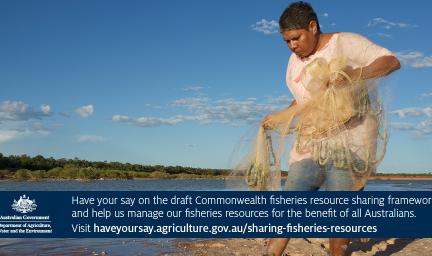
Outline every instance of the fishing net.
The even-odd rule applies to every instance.
[[[341,56],[328,61],[323,58],[318,58],[309,63],[303,70],[301,74],[302,85],[310,93],[310,100],[303,104],[295,104],[286,109],[284,121],[275,125],[269,129],[259,128],[256,135],[255,142],[249,155],[235,169],[243,174],[249,187],[255,190],[280,190],[281,184],[281,160],[284,155],[286,140],[290,137],[294,138],[294,150],[299,154],[306,154],[321,165],[331,164],[337,168],[352,172],[354,190],[362,188],[365,184],[369,175],[375,170],[377,165],[384,157],[387,138],[387,131],[383,108],[377,93],[375,80],[361,80],[355,77],[349,77],[344,71],[347,67],[347,60]]]

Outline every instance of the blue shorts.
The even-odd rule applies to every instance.
[[[335,168],[332,164],[320,165],[315,161],[311,159],[305,159],[291,164],[289,168],[288,177],[286,181],[284,191],[314,191],[318,190],[322,187],[325,187],[327,191],[354,191],[354,183],[355,177],[352,171],[348,170],[343,170]]]

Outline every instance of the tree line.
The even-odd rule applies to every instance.
[[[227,175],[230,171],[221,169],[207,169],[190,167],[134,164],[117,162],[97,161],[89,161],[76,158],[70,159],[63,158],[59,159],[55,159],[51,157],[47,158],[39,155],[33,157],[26,155],[12,155],[6,156],[0,153],[0,179],[32,180],[45,179],[119,179],[146,178],[204,178],[219,177]]]

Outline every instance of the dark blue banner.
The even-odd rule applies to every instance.
[[[197,238],[298,237],[432,237],[431,206],[432,192],[258,192],[208,191],[152,192],[144,191],[92,192],[61,191],[51,192],[33,192],[16,191],[12,192],[0,192],[2,200],[0,208],[0,237],[21,238],[49,237],[64,238],[127,238]]]

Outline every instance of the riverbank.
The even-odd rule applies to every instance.
[[[370,175],[369,180],[432,180],[432,176],[430,175],[406,175],[402,174],[400,175],[377,175],[371,176]]]
[[[0,175],[0,181],[64,181],[68,180],[77,181],[82,181],[84,182],[94,180],[137,180],[172,179],[225,179],[226,175],[222,175],[217,173],[207,172],[203,172],[200,174],[179,172],[177,173],[171,173],[158,171],[146,172],[114,170],[101,170],[71,169],[55,168],[55,170],[45,171],[43,170],[33,171],[22,169],[16,171],[0,170],[3,175]]]
[[[135,177],[131,176],[127,177],[113,177],[108,175],[103,177],[95,178],[72,178],[60,177],[56,178],[52,177],[41,178],[39,177],[37,178],[29,176],[25,178],[16,178],[13,176],[4,177],[0,178],[0,182],[3,181],[74,181],[87,182],[93,180],[158,180],[162,179],[183,180],[196,180],[209,179],[226,180],[228,176],[224,175],[203,175],[182,173],[176,174],[166,174],[156,173],[152,174],[140,175],[143,176],[148,176],[146,177]],[[405,181],[414,180],[432,180],[432,176],[426,175],[377,175],[368,177],[369,180],[392,181],[396,181],[401,180]],[[244,179],[244,177],[229,177],[228,180],[240,180]]]
[[[174,255],[213,256],[223,255],[227,256],[231,255],[236,256],[258,256],[264,254],[268,239],[252,238],[254,239],[213,239],[203,240],[177,240],[177,246],[180,251]],[[355,240],[350,243],[347,249],[347,255],[356,256],[390,255],[395,256],[415,256],[432,255],[432,238],[416,239],[409,238],[405,239],[388,238],[386,239],[372,239],[367,242],[362,242],[359,240]],[[318,256],[327,256],[329,248],[328,239],[319,238],[307,238],[305,239],[291,239],[284,253],[290,256],[307,256],[311,255]]]

